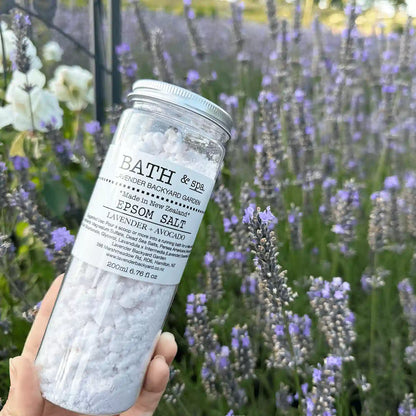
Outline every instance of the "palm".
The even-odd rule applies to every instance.
[[[62,282],[62,276],[55,280],[42,302],[42,306],[37,315],[27,339],[21,356],[14,359],[18,365],[17,376],[12,377],[12,368],[10,377],[18,380],[13,382],[8,400],[0,414],[0,416],[7,416],[11,414],[34,416],[78,416],[79,414],[61,408],[43,399],[40,393],[39,386],[34,367],[34,361],[41,342],[60,287]],[[169,366],[176,354],[177,346],[172,335],[164,333],[160,337],[155,349],[152,361],[150,362],[143,386],[144,386],[134,406],[120,416],[149,416],[154,412],[165,389],[169,376]]]

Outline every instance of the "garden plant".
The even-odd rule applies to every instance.
[[[156,415],[303,415],[312,416],[347,415],[415,415],[416,357],[416,40],[412,17],[396,32],[387,32],[382,25],[375,25],[372,35],[363,35],[355,25],[361,11],[353,0],[345,8],[345,28],[339,34],[321,24],[317,16],[310,28],[302,25],[303,1],[295,0],[291,19],[281,19],[274,0],[263,2],[267,26],[244,21],[244,2],[230,1],[230,19],[196,16],[191,0],[184,0],[182,17],[147,10],[139,1],[129,1],[123,8],[123,43],[115,47],[123,86],[123,102],[106,107],[106,122],[101,124],[91,116],[94,103],[93,76],[83,55],[76,53],[76,47],[40,22],[2,0],[0,63],[0,355],[0,398],[6,399],[9,386],[8,359],[20,353],[40,301],[55,276],[65,271],[74,239],[123,107],[129,105],[126,97],[136,79],[153,78],[183,86],[220,104],[235,121],[222,169],[165,326],[176,338],[180,349],[172,367],[170,383]],[[59,6],[55,19],[77,35],[77,24],[88,38],[87,9]]]

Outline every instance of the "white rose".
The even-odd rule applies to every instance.
[[[72,66],[60,65],[55,71],[54,78],[49,83],[49,88],[59,100],[65,102],[68,108],[73,111],[79,111],[85,108],[90,103],[94,103],[93,79],[93,75],[89,71],[77,66]]]
[[[31,69],[26,75],[18,71],[14,72],[6,93],[6,100],[9,104],[0,108],[0,128],[12,124],[15,129],[19,131],[31,130],[33,128],[39,131],[47,131],[46,125],[51,124],[58,129],[62,126],[62,120],[63,112],[59,105],[58,101],[52,93],[43,89],[46,80],[44,74],[36,69]],[[32,87],[29,100],[29,95],[24,89],[28,83]],[[33,127],[32,124],[32,115],[33,117]]]
[[[54,41],[50,41],[43,46],[42,53],[44,60],[57,62],[61,61],[63,53],[63,50],[58,43]]]
[[[3,54],[8,62],[10,61],[16,53],[16,38],[13,30],[7,29],[7,25],[2,24],[2,29],[4,45],[4,51],[0,42],[0,73],[4,73],[3,62]],[[31,69],[38,69],[42,67],[42,63],[38,57],[36,48],[30,39],[26,38],[27,46],[27,54],[30,58],[31,65]]]

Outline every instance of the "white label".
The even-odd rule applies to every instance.
[[[84,261],[101,269],[134,279],[162,284],[178,284],[186,264],[214,185],[214,180],[187,168],[165,160],[159,160],[156,156],[118,145],[111,145],[97,181],[73,248],[72,254]]]

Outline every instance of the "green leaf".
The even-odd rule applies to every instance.
[[[95,181],[87,179],[84,175],[78,174],[73,177],[74,184],[81,198],[86,202],[88,202],[94,187],[94,182]]]
[[[54,181],[49,181],[45,183],[42,193],[46,203],[50,211],[53,215],[58,217],[62,215],[65,211],[69,198],[68,192],[62,183]]]
[[[14,138],[12,143],[11,146],[9,154],[10,157],[17,156],[19,156],[23,157],[27,155],[25,155],[24,146],[24,141],[26,137],[26,132],[21,132]]]
[[[26,230],[28,226],[28,223],[26,222],[18,222],[15,228],[15,230],[17,237],[22,238],[26,235],[25,229]]]

